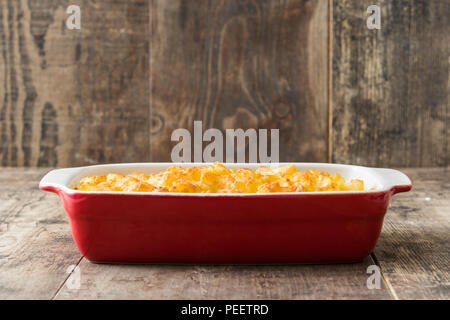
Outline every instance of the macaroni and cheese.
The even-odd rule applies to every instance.
[[[272,169],[262,166],[255,170],[244,168],[232,170],[219,163],[214,163],[213,165],[184,168],[172,166],[161,172],[154,174],[146,174],[137,172],[126,175],[115,173],[105,175],[84,177],[73,189],[88,191],[122,191],[155,192],[202,193],[263,193],[288,192],[335,191],[364,191],[364,182],[360,180],[351,180],[347,182],[338,174],[331,174],[313,169],[306,172],[299,172],[293,164]]]

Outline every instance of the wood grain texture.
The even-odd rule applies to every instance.
[[[52,299],[57,291],[64,283],[69,275],[66,271],[69,266],[77,264],[81,258],[81,254],[77,250],[71,236],[70,229],[66,215],[57,196],[39,191],[37,186],[40,179],[47,170],[1,168],[0,173],[0,233],[0,299]]]
[[[450,163],[449,137],[450,133],[449,83],[450,29],[450,2],[438,0],[407,0],[403,1],[393,0],[341,0],[333,2],[333,8],[332,135],[332,161],[375,166],[407,166],[412,167],[445,166]],[[381,8],[381,30],[369,30],[366,26],[366,8],[374,3]]]
[[[71,290],[64,286],[56,296],[55,299],[392,299],[383,283],[380,289],[369,290],[366,285],[368,275],[366,274],[367,265],[375,264],[369,256],[361,263],[333,265],[276,265],[272,266],[240,265],[217,266],[179,265],[115,265],[93,264],[83,259],[79,266],[80,270],[81,285],[79,290]]]
[[[149,107],[149,9],[147,0],[121,0],[93,1],[87,0],[82,3],[84,15],[84,24],[80,46],[79,93],[81,109],[78,115],[80,119],[80,139],[79,144],[73,146],[73,152],[78,152],[85,157],[83,163],[137,162],[149,160],[150,134],[148,121],[150,112]]]
[[[383,272],[384,276],[391,285],[396,296],[400,299],[450,299],[450,171],[446,169],[405,169],[404,172],[409,175],[413,182],[413,190],[408,193],[396,195],[393,199],[385,220],[382,233],[374,252]]]
[[[106,162],[145,161],[149,156],[149,93],[148,4],[146,0],[98,1],[76,0],[15,1],[0,0],[0,161],[2,166],[70,166]],[[65,11],[69,4],[79,5],[81,9],[81,30],[68,30],[65,23],[68,16]]]
[[[223,130],[227,128],[280,128],[280,161],[327,161],[328,118],[327,113],[327,46],[328,4],[326,0],[314,1],[299,0],[277,1],[224,0],[218,1],[198,1],[194,3],[181,0],[153,0],[151,10],[151,106],[152,116],[151,161],[170,161],[170,151],[175,143],[170,143],[171,132],[178,128],[186,128],[193,132],[193,120],[202,120],[204,129],[215,128]]]

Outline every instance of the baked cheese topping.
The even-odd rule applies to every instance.
[[[126,175],[111,173],[107,175],[89,176],[83,178],[73,189],[87,191],[118,191],[141,192],[164,192],[187,193],[263,193],[286,192],[345,191],[364,191],[364,184],[363,180],[351,180],[347,182],[338,174],[333,175],[313,169],[305,172],[299,172],[293,164],[272,169],[262,166],[254,170],[245,168],[239,169],[230,169],[219,163],[214,163],[213,165],[184,168],[172,166],[161,172],[154,174],[146,174],[137,172]]]

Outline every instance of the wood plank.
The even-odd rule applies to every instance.
[[[366,271],[369,265],[375,264],[369,256],[361,263],[326,265],[175,265],[117,265],[93,264],[84,259],[79,264],[81,284],[80,288],[75,290],[64,287],[56,295],[55,299],[392,299],[383,282],[380,289],[368,289],[366,285],[368,275]]]
[[[327,161],[328,113],[327,105],[328,101],[327,87],[328,1],[287,0],[283,2],[271,1],[231,0],[211,1],[153,0],[151,10],[151,101],[152,131],[151,141],[152,161],[170,161],[171,148],[176,144],[170,142],[171,133],[178,128],[186,128],[193,133],[193,120],[202,120],[204,129],[215,128],[222,130],[228,128],[257,128],[280,129],[280,161]]]
[[[333,33],[332,110],[332,161],[337,162],[389,167],[414,167],[445,166],[450,163],[450,153],[449,140],[450,133],[449,90],[450,23],[450,2],[437,0],[377,0],[340,0],[333,2]],[[375,3],[381,8],[381,30],[369,30],[366,26],[366,8]]]
[[[84,25],[80,44],[80,56],[78,92],[81,106],[79,110],[80,122],[80,141],[71,149],[84,157],[76,162],[86,164],[120,162],[144,162],[149,160],[150,147],[149,100],[149,0],[115,0],[97,1],[83,0]]]
[[[450,171],[446,169],[405,169],[404,172],[409,175],[413,182],[413,190],[408,193],[396,195],[393,199],[385,220],[382,233],[374,252],[383,272],[384,276],[391,285],[399,299],[450,299],[450,293],[450,203]]]
[[[68,277],[67,268],[78,263],[81,257],[72,240],[68,220],[59,200],[56,195],[45,193],[37,189],[39,180],[47,170],[1,168],[0,173],[0,233],[0,299],[51,299]]]
[[[112,0],[96,2],[86,0],[62,1],[51,0],[39,1],[0,1],[0,165],[5,166],[70,166],[106,162],[146,161],[149,157],[149,76],[148,59],[149,13],[147,0],[117,1]],[[64,24],[68,16],[65,11],[69,5],[79,5],[81,9],[81,30],[68,30]]]

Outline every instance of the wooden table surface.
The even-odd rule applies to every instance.
[[[0,168],[0,299],[216,299],[431,299],[450,299],[450,249],[450,178],[448,168],[416,169],[403,169],[413,181],[414,187],[411,192],[394,196],[387,214],[381,235],[373,254],[360,263],[323,265],[220,265],[124,265],[92,264],[81,256],[73,242],[67,217],[57,195],[38,190],[38,182],[48,169]],[[382,279],[380,289],[367,289],[367,267],[375,264],[381,269]],[[72,285],[79,274],[80,288],[76,288]],[[70,272],[75,265],[79,271]]]

